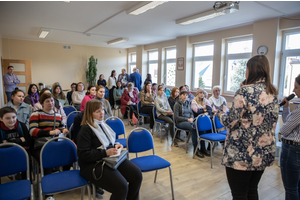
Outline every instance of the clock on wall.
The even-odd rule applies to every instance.
[[[264,45],[262,45],[258,47],[257,51],[258,55],[266,55],[268,51],[268,47]]]

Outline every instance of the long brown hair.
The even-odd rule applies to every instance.
[[[88,124],[92,126],[94,126],[94,122],[93,113],[94,112],[100,108],[103,108],[103,105],[101,101],[94,99],[91,100],[86,103],[86,104],[83,117],[81,124],[81,125]]]
[[[179,89],[178,87],[173,87],[171,91],[171,96],[170,94],[171,98],[175,99],[175,94],[176,90],[180,90]]]
[[[270,68],[268,60],[265,55],[257,55],[253,57],[247,62],[248,76],[246,82],[247,85],[252,84],[261,79],[265,79],[266,86],[267,92],[268,94],[277,95],[278,93],[277,89],[275,88],[271,82],[270,72]]]

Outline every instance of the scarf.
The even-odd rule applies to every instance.
[[[39,97],[38,93],[33,93],[30,95],[31,103],[32,101],[32,106],[35,106],[33,105],[39,101]]]
[[[93,126],[89,124],[88,125],[93,131],[99,140],[102,144],[98,149],[105,149],[110,145],[110,141],[111,142],[113,146],[115,143],[116,134],[115,133],[109,126],[102,121],[101,121],[94,119],[94,126]],[[101,129],[100,125],[102,126],[103,130]],[[105,133],[103,131],[104,129]]]

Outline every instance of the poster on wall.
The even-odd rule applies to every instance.
[[[182,57],[178,58],[177,59],[177,70],[184,70],[184,58]]]

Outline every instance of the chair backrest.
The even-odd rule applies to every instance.
[[[153,155],[154,153],[154,149],[153,138],[151,134],[147,129],[140,127],[139,127],[132,130],[127,140],[127,148],[130,154],[131,153],[137,153],[147,151],[153,149]]]
[[[72,164],[77,161],[76,145],[69,139],[65,137],[56,137],[45,143],[42,148],[40,154],[40,162],[42,167],[40,168],[49,168],[58,167],[70,164]],[[58,139],[64,139],[61,141],[54,141]],[[42,171],[42,177],[44,174],[42,169]]]
[[[29,170],[28,172],[29,166],[28,155],[25,149],[21,146],[17,144],[13,143],[4,143],[0,144],[0,162],[1,160],[0,169],[0,177],[1,177],[14,174],[25,171],[28,171],[27,179],[29,180]]]
[[[105,123],[110,126],[112,130],[116,133],[116,138],[117,140],[119,135],[123,135],[123,133],[126,139],[126,134],[125,127],[123,122],[120,118],[116,117],[110,117],[105,120]]]
[[[197,132],[202,131],[206,131],[211,130],[212,132],[212,124],[210,119],[207,115],[203,114],[199,115],[196,119],[196,123],[195,124]]]
[[[218,128],[219,129],[220,129],[224,127],[224,125],[222,125],[217,116],[214,116],[213,120],[216,132]]]
[[[64,111],[66,115],[67,117],[71,112],[76,111],[76,108],[72,106],[66,106],[64,107],[63,108]]]
[[[67,117],[67,123],[66,121],[67,125],[67,129],[68,128],[73,124],[75,116],[81,111],[74,111],[70,113]]]

